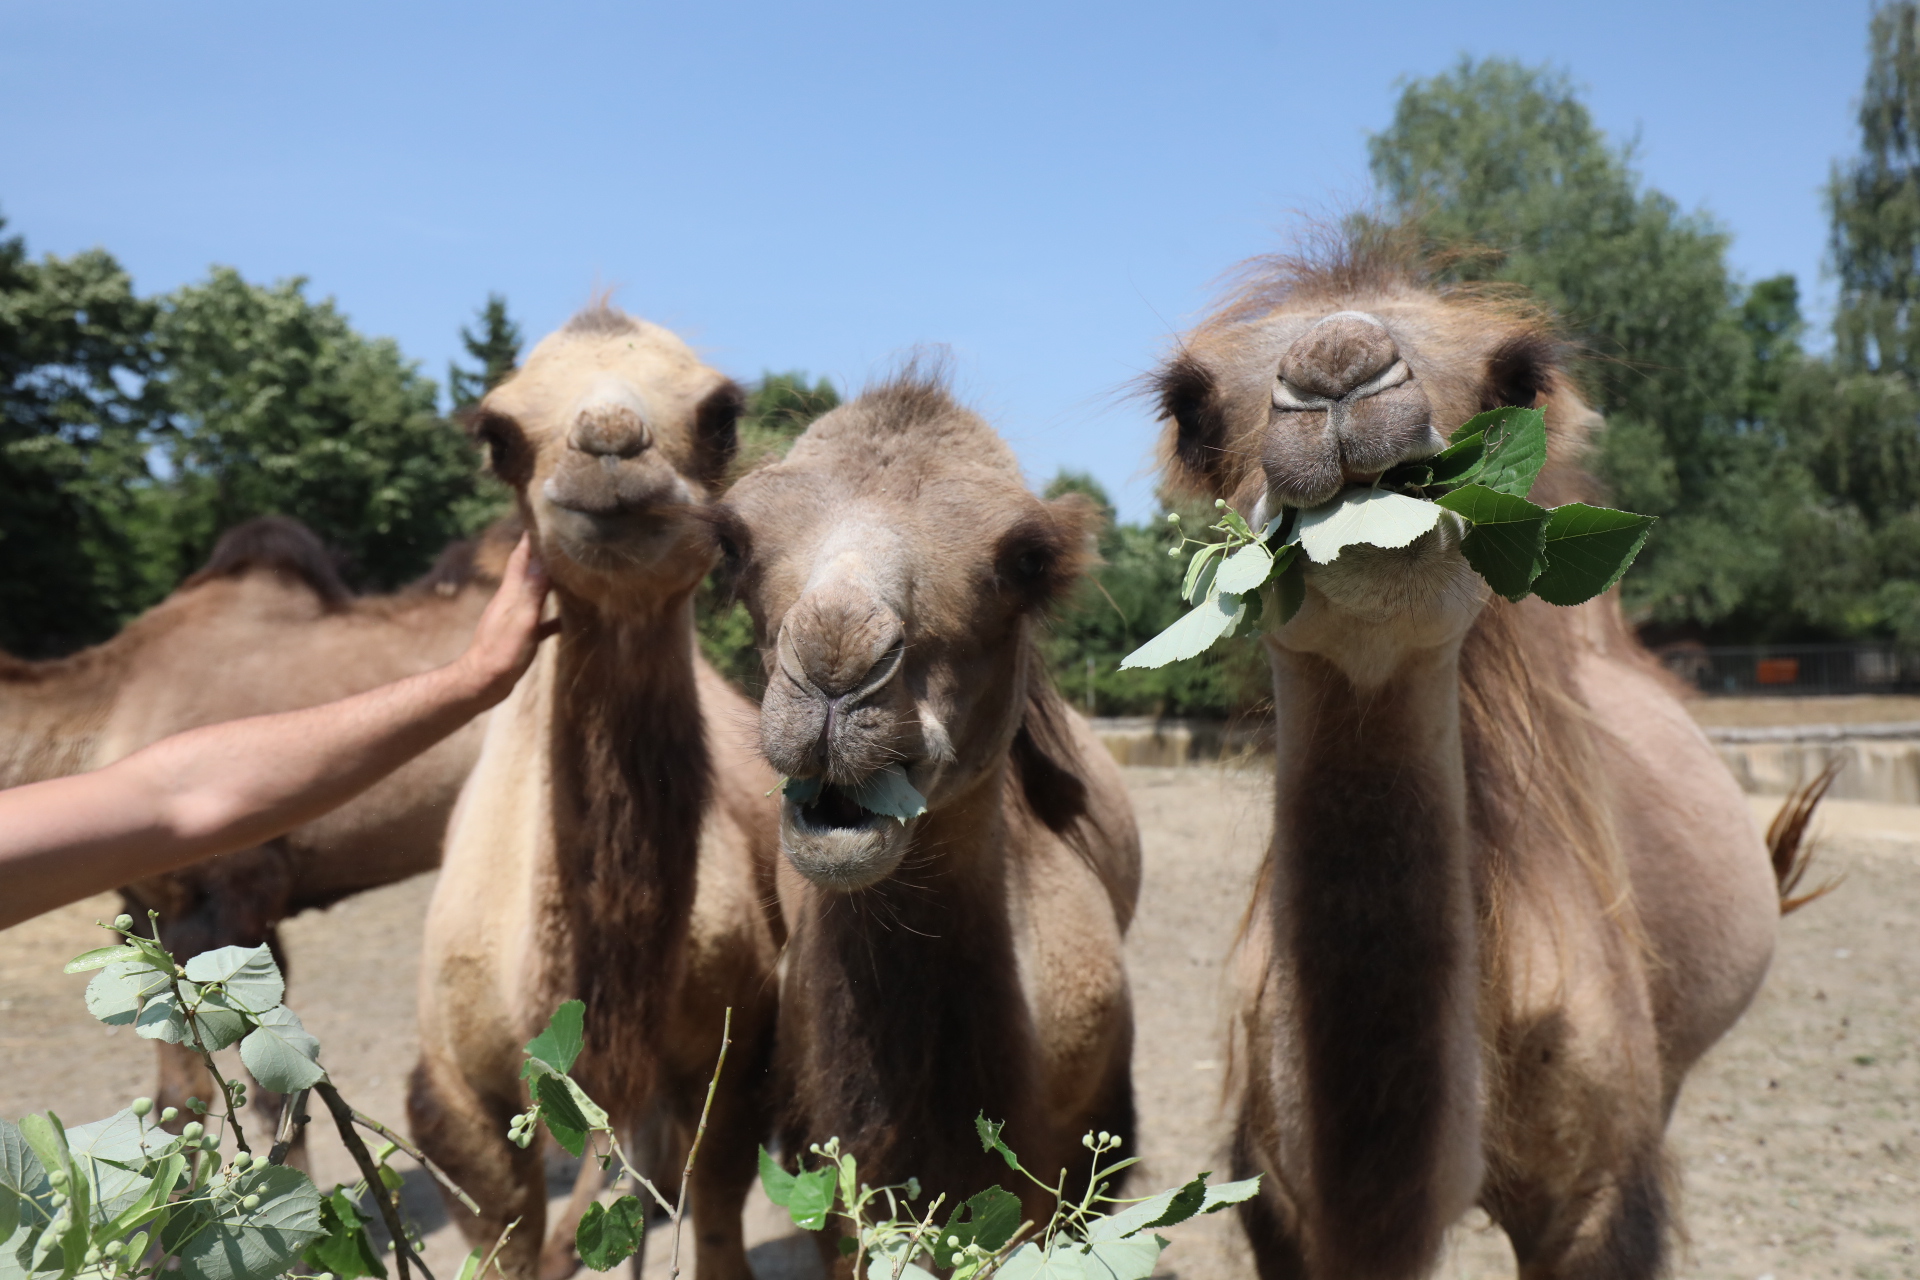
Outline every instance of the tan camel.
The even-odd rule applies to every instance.
[[[243,522],[222,536],[206,566],[111,640],[65,659],[31,663],[0,656],[0,787],[102,767],[169,734],[224,720],[316,705],[441,665],[464,650],[518,531],[499,528],[482,539],[449,547],[428,577],[395,595],[351,598],[319,540],[302,525],[281,516]],[[280,956],[276,925],[290,915],[428,870],[438,864],[441,837],[459,787],[478,752],[483,725],[476,721],[346,805],[265,845],[138,882],[123,889],[127,910],[143,921],[148,907],[160,912],[162,940],[182,959],[219,946],[270,944]],[[196,1056],[176,1046],[156,1043],[160,1064],[159,1104],[183,1108],[188,1097],[211,1098],[215,1087]],[[255,1104],[271,1112],[278,1099],[255,1090]]]
[[[783,937],[772,895],[778,839],[773,776],[752,748],[752,707],[697,655],[691,598],[716,556],[702,506],[732,454],[742,393],[667,331],[598,305],[541,342],[515,375],[484,398],[475,422],[497,472],[511,484],[552,579],[563,630],[495,714],[449,830],[446,858],[427,919],[421,988],[421,1053],[408,1104],[415,1137],[483,1206],[481,1218],[451,1210],[472,1241],[490,1245],[510,1220],[522,1220],[500,1260],[511,1278],[572,1269],[570,1232],[558,1232],[541,1263],[546,1189],[539,1149],[517,1149],[505,1136],[510,1116],[524,1107],[521,1048],[565,999],[584,999],[586,1047],[574,1073],[621,1127],[691,1130],[719,1047],[724,1007],[734,1007],[734,1042],[690,1189],[698,1271],[704,1280],[749,1280],[740,1216],[766,1122],[763,1080],[776,998],[773,969]]]
[[[1014,455],[985,422],[954,404],[939,381],[911,371],[815,421],[785,460],[743,477],[718,511],[730,572],[754,619],[770,677],[761,712],[761,745],[777,770],[826,784],[814,801],[782,803],[782,903],[788,922],[777,1054],[783,1149],[791,1159],[836,1134],[874,1185],[917,1176],[929,1194],[964,1197],[997,1183],[1014,1187],[1040,1222],[1053,1209],[976,1141],[974,1115],[1007,1121],[1006,1139],[1041,1176],[1086,1165],[1080,1135],[1100,1128],[1132,1137],[1131,1007],[1121,948],[1140,885],[1138,837],[1116,764],[1054,690],[1035,647],[1042,613],[1077,577],[1086,558],[1090,507],[1076,496],[1045,503],[1025,489]],[[863,810],[844,789],[897,762],[926,800],[926,814],[904,822]]]
[[[1685,1073],[1746,1009],[1770,964],[1780,903],[1768,850],[1736,785],[1624,623],[1615,594],[1575,608],[1491,599],[1447,523],[1400,551],[1357,546],[1306,572],[1306,601],[1290,624],[1266,635],[1278,713],[1276,825],[1244,937],[1237,1062],[1239,1172],[1266,1174],[1265,1190],[1243,1216],[1262,1276],[1386,1280],[1427,1274],[1447,1226],[1478,1203],[1508,1232],[1524,1277],[1646,1277],[1663,1272],[1674,1210],[1663,1132]],[[1388,246],[1354,242],[1315,260],[1265,261],[1157,374],[1171,479],[1248,512],[1317,506],[1403,460],[1431,455],[1468,416],[1499,405],[1541,406],[1549,423],[1549,461],[1534,494],[1546,506],[1593,497],[1580,461],[1598,417],[1577,396],[1542,317],[1510,297],[1430,286]]]

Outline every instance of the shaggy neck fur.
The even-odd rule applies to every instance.
[[[557,891],[549,906],[553,930],[572,962],[568,995],[585,1001],[586,1044],[582,1067],[589,1092],[629,1113],[651,1093],[655,1040],[669,1020],[669,999],[678,986],[693,897],[702,817],[711,791],[710,758],[694,682],[692,604],[684,597],[659,614],[642,617],[612,616],[563,597],[551,731]]]
[[[912,847],[895,875],[868,890],[842,895],[808,888],[788,957],[790,981],[783,994],[781,1051],[794,1099],[783,1137],[789,1154],[834,1135],[860,1160],[863,1177],[877,1185],[918,1176],[928,1197],[944,1192],[952,1202],[996,1183],[1007,1185],[1008,1169],[970,1136],[976,1113],[1007,1121],[1006,1140],[1025,1155],[1022,1138],[1042,1132],[1034,1109],[1040,1096],[1033,1029],[1018,976],[1007,902],[1005,762],[963,795],[921,819]]]
[[[1366,1279],[1423,1275],[1450,1220],[1471,1204],[1479,1181],[1475,926],[1459,720],[1457,648],[1416,652],[1377,688],[1358,687],[1334,662],[1271,645],[1278,707],[1278,786],[1272,876],[1276,976],[1291,993],[1292,1024],[1279,1037],[1305,1085],[1304,1144],[1310,1176],[1301,1232],[1315,1273]]]

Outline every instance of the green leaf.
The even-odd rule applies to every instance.
[[[645,1207],[634,1195],[625,1195],[606,1207],[595,1201],[584,1213],[576,1230],[576,1249],[583,1264],[595,1271],[606,1271],[634,1254],[642,1243],[645,1227]]]
[[[983,1111],[977,1114],[975,1122],[976,1132],[984,1152],[998,1153],[1010,1169],[1018,1170],[1020,1166],[1014,1151],[1000,1138],[1005,1125],[1005,1121],[987,1121]]]
[[[1362,544],[1388,549],[1406,546],[1433,528],[1441,517],[1434,504],[1399,493],[1374,489],[1349,489],[1327,505],[1301,513],[1300,546],[1309,558],[1320,565],[1333,562],[1347,545]]]
[[[836,1170],[830,1165],[809,1173],[805,1172],[795,1175],[786,1203],[791,1219],[797,1228],[810,1231],[821,1229],[825,1224],[834,1199],[838,1179]]]
[[[215,1200],[192,1200],[183,1202],[162,1233],[163,1244],[181,1258],[178,1275],[187,1280],[259,1280],[280,1274],[304,1249],[326,1234],[320,1211],[320,1194],[304,1174],[287,1166],[261,1165],[237,1177],[228,1196]],[[255,1210],[243,1210],[239,1198],[257,1194],[261,1201]]]
[[[43,1165],[16,1125],[0,1119],[0,1241],[9,1241],[23,1220],[35,1231],[52,1219],[53,1211],[50,1202],[51,1188]]]
[[[904,767],[898,764],[887,764],[844,790],[859,805],[870,812],[893,818],[902,824],[927,812],[925,798],[909,782]]]
[[[101,968],[109,964],[136,959],[140,954],[138,949],[124,944],[90,950],[76,957],[64,966],[63,972],[70,974]]]
[[[1486,441],[1483,433],[1477,430],[1459,439],[1439,454],[1424,461],[1430,473],[1429,484],[1455,486],[1472,482],[1484,461]]]
[[[1485,456],[1473,479],[1477,483],[1499,492],[1525,497],[1546,460],[1546,439],[1543,412],[1538,409],[1510,407],[1480,415],[1472,421],[1488,420],[1484,426]]]
[[[1296,545],[1284,546],[1276,560],[1278,568],[1263,590],[1269,597],[1267,602],[1266,625],[1269,630],[1276,630],[1290,622],[1304,603],[1305,591],[1304,563]]]
[[[133,1024],[144,1000],[168,987],[169,977],[142,960],[111,962],[89,982],[85,996],[86,1007],[99,1021],[116,1026]]]
[[[1543,547],[1547,512],[1524,498],[1478,485],[1468,485],[1438,499],[1437,504],[1462,516],[1472,526],[1460,544],[1463,555],[1495,591],[1512,601],[1523,599],[1546,563]]]
[[[1243,546],[1225,559],[1215,579],[1215,588],[1223,594],[1244,595],[1253,592],[1266,582],[1274,569],[1275,556],[1257,541]]]
[[[787,1207],[794,1183],[794,1176],[779,1165],[763,1145],[759,1148],[758,1161],[759,1175],[763,1189],[771,1202],[777,1206]]]
[[[1249,1178],[1208,1188],[1200,1213],[1211,1214],[1249,1199],[1258,1192],[1263,1174]]]
[[[1575,605],[1599,595],[1617,583],[1642,548],[1655,518],[1577,503],[1552,509],[1543,532],[1547,566],[1532,585],[1535,594],[1555,605]]]
[[[584,1002],[576,999],[564,1002],[557,1007],[546,1028],[526,1044],[524,1051],[528,1056],[548,1065],[556,1072],[565,1073],[571,1069],[584,1045]],[[529,1068],[523,1067],[522,1078],[529,1078]]]
[[[998,1249],[1010,1240],[1022,1221],[1022,1207],[1019,1198],[996,1185],[979,1193],[954,1208],[946,1225],[935,1238],[933,1252],[936,1266],[944,1270],[955,1266],[968,1244],[976,1244],[990,1252]]]
[[[1209,573],[1210,568],[1217,569],[1216,560],[1227,548],[1226,542],[1207,543],[1194,552],[1184,579],[1181,594],[1183,599],[1191,603],[1196,603],[1206,595],[1211,580]]]
[[[813,778],[788,778],[783,781],[782,790],[785,797],[800,805],[812,804],[819,796],[825,784],[823,778]]]
[[[1160,1237],[1140,1236],[1123,1240],[1107,1240],[1084,1246],[1057,1239],[1051,1249],[1043,1249],[1031,1242],[1018,1249],[996,1273],[996,1280],[1149,1280],[1166,1244]]]
[[[320,1200],[320,1218],[324,1236],[301,1251],[301,1259],[312,1272],[329,1271],[339,1280],[360,1280],[365,1277],[385,1277],[387,1273],[379,1253],[373,1246],[365,1229],[367,1220],[363,1218],[347,1189],[342,1186]]]
[[[326,1072],[316,1063],[320,1047],[317,1040],[305,1031],[297,1016],[283,1006],[277,1006],[261,1016],[258,1026],[240,1042],[240,1055],[243,1063],[261,1087],[278,1093],[291,1093],[311,1086],[326,1078]]]
[[[484,1261],[485,1248],[475,1248],[465,1257],[455,1280],[475,1280]]]
[[[136,1034],[144,1038],[179,1044],[191,1040],[183,1002],[197,999],[198,991],[194,984],[181,979],[178,983],[178,994],[171,985],[156,991],[147,997],[133,1023]]]
[[[188,960],[185,965],[185,977],[203,986],[220,983],[231,1006],[258,1015],[279,1004],[284,996],[284,981],[268,947],[262,945],[252,948],[229,946],[202,953]]]
[[[65,1137],[75,1173],[88,1179],[94,1205],[104,1216],[115,1216],[142,1197],[151,1180],[142,1172],[148,1164],[147,1143],[151,1132],[156,1148],[171,1141],[164,1132],[145,1130],[140,1119],[129,1107],[108,1118],[66,1130]]]
[[[1210,1213],[1248,1198],[1259,1188],[1260,1176],[1212,1187],[1204,1186],[1208,1174],[1203,1174],[1181,1187],[1143,1200],[1117,1213],[1098,1218],[1089,1224],[1086,1234],[1090,1241],[1122,1240],[1142,1231],[1176,1224],[1198,1214]]]
[[[580,1109],[560,1076],[545,1074],[538,1077],[534,1085],[534,1094],[540,1105],[540,1115],[555,1140],[574,1157],[583,1156],[588,1132],[592,1126]]]
[[[1169,627],[1125,657],[1120,664],[1120,669],[1161,667],[1200,654],[1236,627],[1246,611],[1245,602],[1236,596],[1223,595],[1216,590],[1207,596],[1200,604]]]
[[[99,1234],[105,1237],[120,1237],[131,1231],[148,1225],[167,1213],[172,1192],[178,1187],[187,1169],[186,1156],[175,1152],[146,1167],[143,1190],[132,1202],[118,1212],[111,1221]]]

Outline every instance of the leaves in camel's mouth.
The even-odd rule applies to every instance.
[[[1221,500],[1218,541],[1197,542],[1181,592],[1194,609],[1121,661],[1121,668],[1155,668],[1200,654],[1256,616],[1270,629],[1289,623],[1305,598],[1304,562],[1331,564],[1348,545],[1403,548],[1434,528],[1447,511],[1466,527],[1459,548],[1470,566],[1498,593],[1516,602],[1531,594],[1557,605],[1576,605],[1593,598],[1617,584],[1642,547],[1655,518],[1576,502],[1548,510],[1528,500],[1528,493],[1546,461],[1545,415],[1538,409],[1507,407],[1474,416],[1452,434],[1448,448],[1433,457],[1397,465],[1370,486],[1348,489],[1320,508],[1282,511],[1257,531]],[[1182,533],[1176,556],[1192,541]]]
[[[823,810],[824,825],[850,826],[858,823],[843,820],[849,807],[891,818],[902,824],[926,812],[925,798],[909,783],[904,766],[890,763],[856,783],[846,786],[828,783],[822,778],[787,778],[782,787],[784,796],[810,811]]]

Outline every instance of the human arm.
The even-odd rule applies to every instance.
[[[504,698],[525,670],[551,625],[539,621],[548,581],[524,538],[509,559],[502,582],[462,656],[446,666],[321,706],[206,726],[163,739],[100,770],[0,791],[0,929],[82,897],[273,838],[342,804]]]

